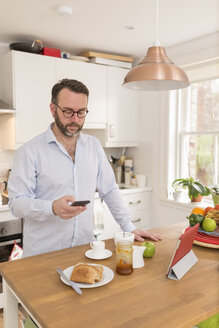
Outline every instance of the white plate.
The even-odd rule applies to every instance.
[[[108,258],[112,256],[112,252],[111,251],[106,249],[103,256],[99,257],[95,257],[93,254],[93,250],[91,249],[87,251],[86,250],[85,255],[86,257],[91,259],[100,260]]]
[[[103,270],[103,277],[101,281],[93,284],[81,283],[77,283],[78,287],[81,288],[93,288],[102,286],[110,282],[114,277],[114,272],[109,268],[103,265],[102,264]],[[72,273],[74,266],[70,266],[72,267],[69,267],[64,270],[63,271],[69,279]],[[69,285],[64,279],[60,276],[61,281],[65,284],[68,285]],[[98,264],[93,264],[89,263],[89,265],[96,265]]]
[[[89,58],[80,56],[74,56],[72,55],[68,58],[72,60],[77,60],[85,62],[89,62]]]

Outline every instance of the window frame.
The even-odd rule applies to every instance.
[[[166,125],[167,131],[165,140],[164,131],[161,137],[162,138],[161,142],[163,145],[166,139],[167,141],[168,156],[167,159],[167,168],[166,175],[163,174],[162,179],[162,184],[166,186],[166,190],[163,188],[161,196],[161,200],[165,201],[166,200],[177,203],[179,203],[172,200],[172,183],[175,178],[184,177],[188,176],[188,170],[186,170],[186,152],[186,137],[189,135],[197,135],[210,134],[215,136],[215,144],[213,145],[218,145],[219,131],[188,131],[187,126],[188,128],[189,110],[191,98],[190,95],[191,86],[187,88],[179,90],[170,91],[168,97],[168,123]],[[193,83],[200,82],[206,80],[210,80],[219,78],[218,72],[219,64],[219,59],[207,62],[202,65],[196,65],[188,66],[188,73],[190,82]],[[216,166],[218,168],[218,162],[219,147],[215,146]],[[182,203],[186,203],[190,201],[185,198],[180,201]],[[218,177],[218,172],[216,168],[215,173],[216,177]],[[208,204],[209,204],[209,200],[203,200]],[[163,124],[165,124],[164,120]]]

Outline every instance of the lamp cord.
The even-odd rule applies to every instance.
[[[155,0],[155,37],[154,46],[160,46],[160,41],[158,41],[158,0]]]

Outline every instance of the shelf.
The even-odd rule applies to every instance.
[[[16,111],[13,109],[0,109],[0,115],[7,114],[11,114],[15,115]]]
[[[13,107],[11,106],[5,102],[1,99],[0,100],[0,114],[12,114],[10,113],[14,114],[15,113],[15,109],[11,108]]]

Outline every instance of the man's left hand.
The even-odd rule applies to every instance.
[[[135,235],[135,240],[144,242],[144,238],[148,238],[153,240],[154,241],[158,241],[162,240],[162,237],[159,235],[155,233],[144,230],[141,230],[137,229],[131,232]]]

